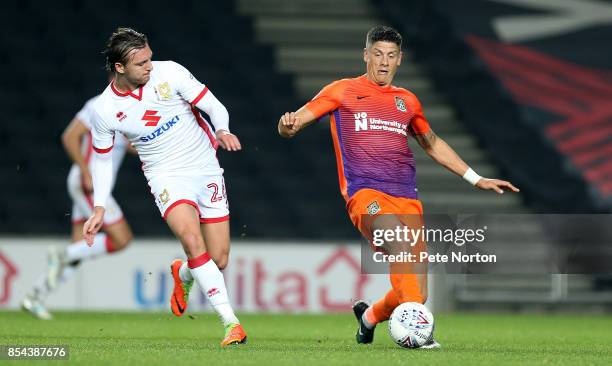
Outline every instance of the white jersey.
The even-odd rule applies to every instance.
[[[113,171],[113,180],[114,182],[128,147],[128,141],[123,135],[115,141],[114,148],[112,149]],[[95,113],[93,109],[94,102],[99,98],[99,95],[88,100],[82,108],[75,116],[87,129],[91,131]],[[92,138],[90,134],[83,135],[81,142],[81,152],[84,157],[87,164],[89,164],[93,150]],[[80,175],[80,169],[77,164],[73,164],[69,176],[76,175]]]
[[[127,93],[120,92],[111,83],[94,103],[95,121],[92,127],[93,145],[97,153],[105,153],[111,151],[116,133],[124,134],[138,152],[146,178],[150,181],[153,177],[164,176],[213,174],[222,174],[216,155],[217,142],[208,124],[193,105],[197,104],[208,91],[207,87],[194,78],[186,68],[172,61],[154,61],[149,82],[135,90]]]

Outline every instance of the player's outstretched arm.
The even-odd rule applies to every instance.
[[[514,186],[509,182],[504,180],[485,178],[480,176],[471,169],[445,141],[439,137],[430,129],[427,133],[414,135],[419,144],[430,157],[435,161],[457,175],[461,176],[473,185],[483,190],[492,190],[501,195],[506,189],[508,191],[519,192],[519,189]]]
[[[304,128],[310,125],[316,121],[316,116],[307,108],[304,106],[295,112],[287,112],[280,117],[278,125],[278,131],[281,136],[285,138],[292,138],[300,131]]]

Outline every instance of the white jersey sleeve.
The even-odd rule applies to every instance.
[[[208,91],[195,105],[199,109],[207,113],[211,120],[211,122],[215,128],[215,131],[224,130],[229,132],[229,115],[226,108],[224,106],[212,93],[213,92]]]
[[[92,126],[91,130],[93,146],[94,151],[90,165],[92,171],[92,175],[94,195],[94,206],[99,206],[104,207],[111,192],[114,180],[112,154],[108,153],[113,149],[115,133],[108,123],[95,108],[92,108]]]
[[[91,130],[93,145],[94,150],[98,153],[106,153],[111,151],[113,147],[114,142],[115,132],[111,129],[109,125],[99,113],[94,109],[92,114],[93,118]]]
[[[190,104],[194,105],[208,92],[208,88],[197,80],[185,67],[175,62],[171,62],[172,66],[172,70],[176,85],[176,89],[183,99]]]
[[[94,206],[105,207],[111,192],[114,183],[112,154],[94,152],[90,165],[92,171]]]
[[[208,114],[216,131],[222,130],[229,131],[229,115],[226,108],[223,105],[204,84],[200,83],[185,67],[177,63],[173,62],[174,67],[178,84],[177,90],[184,100]]]

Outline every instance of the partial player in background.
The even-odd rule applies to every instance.
[[[109,176],[114,166],[111,156],[118,133],[125,135],[137,151],[142,162],[142,168],[162,217],[182,244],[188,261],[176,260],[170,266],[175,285],[170,301],[173,313],[181,317],[186,310],[190,290],[195,280],[223,322],[225,333],[221,346],[244,343],[247,336],[231,306],[221,270],[227,265],[230,245],[229,210],[222,169],[216,157],[216,150],[219,145],[230,151],[241,150],[239,139],[229,131],[229,116],[226,109],[206,86],[198,81],[186,68],[172,61],[152,61],[152,52],[145,35],[128,28],[119,28],[109,39],[105,52],[107,69],[114,74],[114,79],[94,104],[95,119],[92,129],[94,151],[93,158],[94,213],[84,225],[84,234],[88,244],[94,242],[109,206],[107,198],[111,192],[112,182]],[[198,109],[208,114],[215,129],[214,134]]]
[[[408,135],[413,135],[426,153],[438,163],[482,190],[492,190],[500,194],[505,190],[519,192],[510,182],[480,177],[460,158],[450,146],[433,132],[423,114],[420,102],[414,94],[405,89],[393,86],[392,81],[402,59],[401,44],[401,35],[391,27],[379,26],[371,29],[367,34],[363,58],[366,64],[366,74],[356,78],[339,80],[327,85],[312,100],[295,112],[286,112],[279,120],[278,129],[281,136],[290,138],[326,114],[330,114],[332,139],[336,155],[341,192],[347,203],[347,208],[351,221],[367,240],[372,240],[373,230],[386,230],[404,226],[421,228],[422,206],[417,196],[415,162],[413,154],[408,145]],[[391,263],[390,268],[390,280],[392,288],[386,295],[372,306],[363,301],[358,301],[353,308],[359,324],[356,336],[357,343],[372,343],[376,324],[388,320],[393,311],[399,304],[407,302],[425,303],[427,296],[427,269],[408,266],[404,263]],[[391,241],[383,246],[384,251],[393,252],[402,247],[400,243]],[[438,348],[439,344],[432,339],[423,348]],[[421,243],[414,249],[421,251],[426,250],[425,243]]]
[[[93,212],[93,192],[90,162],[93,151],[92,138],[90,132],[94,115],[92,110],[94,102],[99,96],[90,99],[76,115],[65,130],[62,136],[62,142],[66,152],[73,163],[68,176],[67,183],[68,191],[73,203],[71,218],[72,222],[72,243],[64,248],[50,247],[48,253],[47,271],[38,280],[22,301],[22,307],[40,319],[51,319],[52,316],[45,307],[45,299],[72,275],[81,261],[98,257],[113,253],[125,248],[132,239],[132,232],[117,201],[110,195],[107,202],[107,209],[104,219],[103,232],[97,234],[91,247],[83,240],[83,225],[85,221]],[[116,139],[112,154],[113,166],[111,178],[113,187],[115,182],[118,170],[129,147],[129,143],[122,135]]]

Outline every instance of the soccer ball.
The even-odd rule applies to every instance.
[[[395,343],[404,348],[418,348],[422,346],[433,339],[434,325],[434,319],[432,314],[423,304],[412,302],[407,302],[401,304],[395,308],[388,322],[389,334]]]

